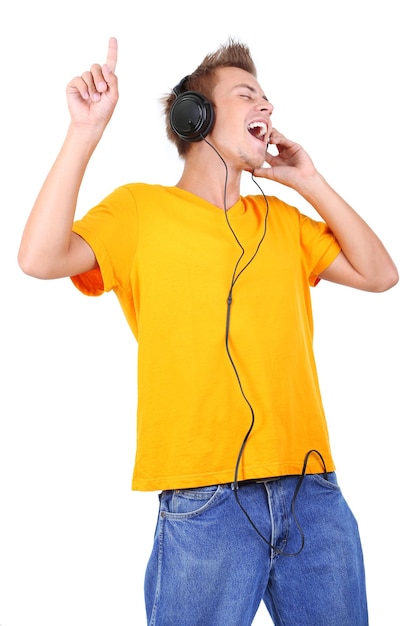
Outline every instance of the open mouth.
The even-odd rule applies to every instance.
[[[257,122],[253,122],[248,125],[248,130],[253,136],[261,141],[264,141],[266,133],[267,133],[267,126],[264,122],[258,121]]]

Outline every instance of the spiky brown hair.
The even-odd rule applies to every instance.
[[[234,67],[242,69],[257,78],[257,72],[256,67],[250,53],[249,47],[245,44],[230,37],[226,43],[222,44],[213,52],[207,54],[203,60],[193,72],[189,75],[187,80],[184,84],[184,90],[197,91],[211,101],[216,78],[216,72],[219,68],[228,67]],[[170,123],[170,113],[171,107],[176,97],[172,90],[161,98],[161,102],[163,106],[163,111],[166,121],[166,130],[169,140],[175,143],[180,157],[183,157],[188,151],[191,146],[189,142],[182,140],[172,129]]]

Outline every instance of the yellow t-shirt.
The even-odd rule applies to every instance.
[[[317,276],[335,259],[341,248],[325,224],[311,219],[273,196],[267,198],[269,208],[265,237],[264,228],[267,205],[264,196],[244,196],[227,212],[188,192],[172,187],[137,183],[119,187],[73,226],[94,250],[100,269],[72,278],[78,289],[91,296],[114,290],[138,344],[138,391],[137,448],[132,486],[136,490],[173,489],[232,482],[237,459],[244,437],[254,423],[239,463],[238,480],[300,473],[307,450],[318,449],[331,472],[334,468],[313,353],[313,323],[309,290],[318,280]],[[317,455],[310,456],[307,472],[323,471]],[[227,324],[227,300],[233,280],[232,303]]]

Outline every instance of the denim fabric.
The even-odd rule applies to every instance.
[[[293,495],[300,477],[290,476],[260,483],[240,484],[237,493],[241,507],[230,484],[183,490],[164,491],[160,495],[160,506],[153,549],[146,571],[145,584],[146,611],[149,626],[247,626],[251,624],[261,601],[265,602],[274,624],[285,626],[366,626],[368,622],[363,559],[357,524],[338,486],[335,473],[324,475],[305,475],[292,512]]]

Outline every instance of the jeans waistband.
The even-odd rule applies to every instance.
[[[238,481],[238,485],[240,486],[250,484],[256,484],[261,483],[272,482],[278,480],[282,478],[282,476],[272,476],[274,477],[270,477],[251,479],[247,479]]]

